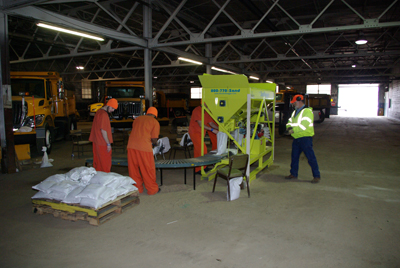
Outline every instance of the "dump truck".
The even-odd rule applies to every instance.
[[[11,72],[12,105],[13,119],[14,144],[36,144],[39,155],[43,154],[42,149],[43,145],[47,147],[47,153],[51,152],[53,140],[68,138],[70,131],[76,129],[77,125],[77,114],[74,92],[68,90],[65,86],[58,72]]]
[[[162,91],[155,91],[155,97],[153,101],[153,106],[157,108],[158,112],[158,117],[157,119],[160,123],[160,125],[169,125],[169,118],[174,118],[175,122],[180,120],[187,121],[186,115],[188,112],[188,94],[184,93],[165,93]]]
[[[156,96],[154,101],[154,105],[158,110],[160,117],[166,117],[170,118],[179,117],[187,114],[188,108],[188,94],[184,93],[165,93],[162,91],[156,91]]]
[[[144,114],[146,110],[145,103],[145,85],[143,81],[107,81],[105,89],[105,100],[104,104],[106,104],[109,99],[113,98],[117,99],[118,103],[118,108],[112,114],[110,119],[112,127],[117,128],[128,128],[132,127],[132,123],[135,118],[139,116]],[[102,107],[96,106],[97,110]]]

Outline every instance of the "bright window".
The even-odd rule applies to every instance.
[[[201,99],[202,97],[202,88],[200,87],[192,87],[191,90],[191,99]]]
[[[92,95],[91,82],[89,80],[83,79],[82,82],[82,99],[92,99]]]
[[[320,84],[318,85],[307,85],[307,94],[326,94],[331,95],[331,85],[329,84]]]

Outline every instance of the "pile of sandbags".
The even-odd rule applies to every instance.
[[[49,177],[40,183],[32,187],[34,189],[40,191],[31,198],[34,199],[51,199],[70,204],[79,204],[97,209],[106,203],[130,192],[137,190],[137,187],[133,185],[135,181],[129,177],[114,173],[97,172],[93,167],[78,167],[73,169],[65,174],[57,174]]]

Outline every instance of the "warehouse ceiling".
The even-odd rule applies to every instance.
[[[157,88],[184,88],[199,84],[197,76],[207,72],[206,64],[238,73],[259,77],[262,81],[269,80],[289,86],[320,83],[387,83],[400,77],[393,67],[400,65],[400,2],[396,0],[323,0],[305,1],[283,0],[151,0],[138,1],[128,0],[51,1],[5,0],[2,11],[8,16],[9,51],[11,70],[36,71],[50,70],[60,72],[68,81],[125,79],[144,80],[145,50],[151,50],[153,86]],[[38,27],[38,21],[103,37],[105,41],[97,41]],[[199,65],[177,60],[178,56],[188,58],[204,63]],[[368,43],[356,46],[355,41],[359,35],[364,35]],[[85,66],[85,70],[76,70],[77,65]],[[213,69],[212,74],[222,74]]]

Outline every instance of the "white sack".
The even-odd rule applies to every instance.
[[[126,185],[122,187],[128,190],[128,192],[130,192],[135,191],[139,189],[134,185]]]
[[[89,184],[89,185],[85,187],[83,191],[76,196],[76,197],[87,198],[98,199],[102,193],[106,190],[106,187],[98,184]]]
[[[37,192],[32,198],[33,199],[51,199],[48,193],[41,191]]]
[[[76,204],[80,203],[81,199],[80,197],[75,197],[80,193],[81,193],[84,188],[83,186],[78,186],[80,187],[77,187],[68,194],[62,201],[62,202],[70,204],[72,203]]]
[[[136,184],[136,183],[133,179],[128,176],[125,176],[117,179],[120,180],[120,186],[124,186],[129,185]]]
[[[93,175],[93,176],[97,173],[95,169],[92,167],[87,167],[81,166],[83,167],[78,167],[71,170],[65,174],[67,178],[69,178],[72,180],[77,181],[81,179],[83,177],[81,176],[89,175]]]
[[[46,179],[43,181],[51,181],[60,182],[66,179],[66,178],[65,174],[56,174],[51,176],[50,176]]]
[[[229,180],[230,194],[230,201],[238,199],[240,195],[240,185],[243,181],[243,177],[237,177]],[[227,192],[227,199],[229,202],[229,197]]]
[[[187,146],[189,146],[193,145],[193,141],[192,143],[189,133],[185,133],[182,137],[182,138],[180,142],[180,146],[182,146],[183,148],[184,144],[184,140],[187,135],[188,142],[187,140]]]
[[[100,195],[100,198],[108,201],[116,199],[117,195],[117,191],[111,188],[107,187],[106,186],[106,190]]]
[[[85,198],[81,198],[80,205],[85,206],[86,206],[97,209],[98,208],[102,206],[104,204],[108,202],[109,201],[100,198],[98,199]]]
[[[162,144],[163,148],[162,153],[165,153],[169,151],[171,147],[170,144],[169,139],[168,137],[164,137],[160,139],[162,142]]]
[[[53,166],[49,161],[47,153],[47,148],[48,147],[44,146],[43,145],[42,150],[44,153],[43,158],[42,156],[42,161],[41,168],[47,167],[51,167]]]
[[[121,187],[121,180],[117,179],[115,180],[111,183],[107,184],[107,187],[114,189],[114,190],[120,187]],[[125,181],[124,179],[123,181]]]
[[[48,189],[53,186],[53,185],[57,183],[56,181],[46,180],[34,186],[32,186],[33,189],[45,192],[45,193],[49,193],[51,190]]]
[[[117,193],[117,196],[124,195],[130,192],[135,191],[138,189],[136,186],[132,185],[126,185],[121,187],[120,187],[116,189]]]
[[[228,137],[226,133],[220,131],[220,132],[217,133],[217,151],[216,155],[220,155],[225,153],[227,148],[227,143]]]
[[[77,187],[79,186],[79,183],[74,181],[64,180],[65,181],[58,182],[51,186],[49,189],[50,192],[55,191],[62,192],[66,194],[68,194]]]
[[[99,171],[91,178],[90,183],[91,184],[99,184],[105,186],[115,181],[119,177],[123,177],[120,174],[112,172],[108,173]]]
[[[61,201],[68,195],[64,192],[56,191],[52,191],[48,194],[51,199],[59,201]]]

